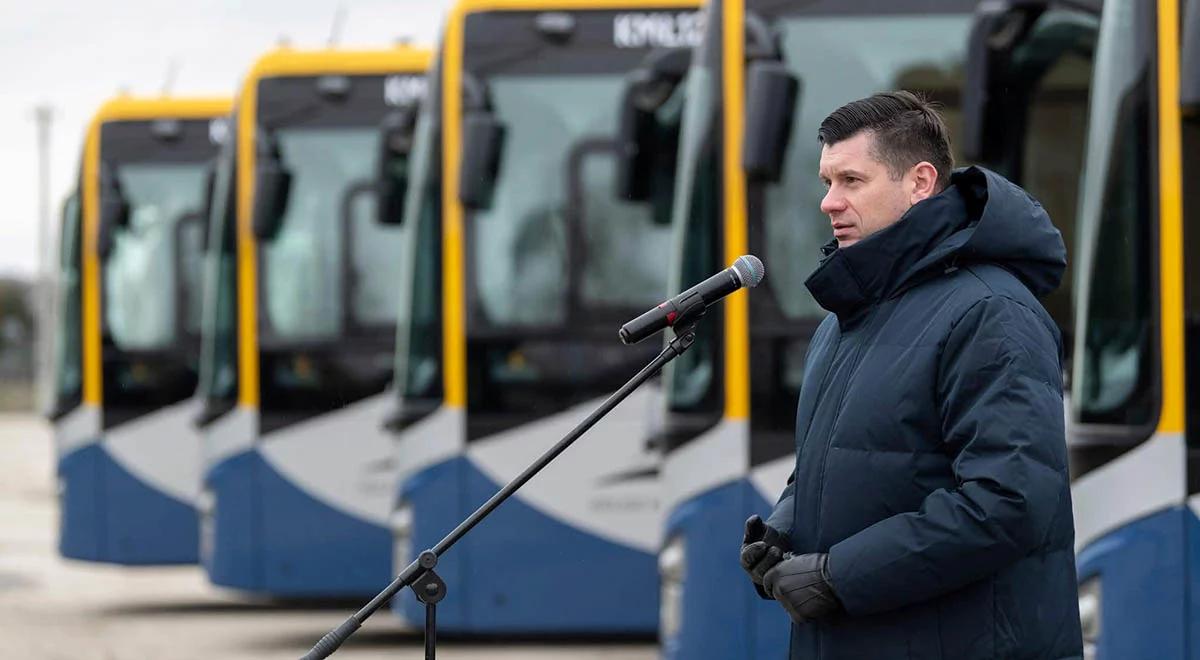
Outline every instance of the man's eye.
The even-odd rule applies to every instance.
[[[861,180],[857,177],[846,177],[845,179],[846,183],[851,184],[857,183]]]

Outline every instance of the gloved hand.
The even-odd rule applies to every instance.
[[[793,621],[799,624],[829,616],[843,609],[834,591],[828,567],[828,554],[815,554],[788,555],[767,572],[763,579],[763,586],[785,609]]]
[[[762,589],[764,574],[782,560],[784,555],[789,549],[788,539],[771,527],[765,524],[758,515],[753,515],[746,522],[739,562],[756,586],[760,594],[766,598],[770,598],[769,591]]]

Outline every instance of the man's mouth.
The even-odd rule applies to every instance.
[[[834,238],[841,240],[842,239],[850,237],[853,230],[853,225],[842,223],[833,223],[832,226]]]

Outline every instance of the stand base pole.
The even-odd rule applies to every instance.
[[[436,603],[426,603],[425,622],[425,660],[435,660],[436,650],[436,638],[437,634],[436,625]]]

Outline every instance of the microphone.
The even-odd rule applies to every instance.
[[[619,335],[622,342],[627,345],[636,343],[668,327],[672,327],[681,321],[692,321],[702,315],[707,308],[726,296],[742,288],[752,288],[761,282],[765,275],[765,269],[761,260],[752,255],[743,255],[736,260],[731,267],[709,278],[630,321],[620,328]]]

